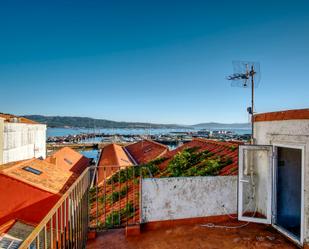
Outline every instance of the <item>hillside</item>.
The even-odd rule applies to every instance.
[[[80,117],[58,116],[54,116],[32,115],[24,115],[23,117],[42,123],[47,124],[48,127],[65,127],[88,128],[95,128],[93,127],[100,128],[183,128],[184,126],[173,124],[154,124],[150,123],[132,122],[120,122],[102,119],[95,119],[87,117]]]
[[[63,127],[86,128],[139,128],[187,128],[212,129],[250,129],[250,124],[246,123],[234,123],[230,124],[210,122],[211,123],[202,123],[194,125],[189,125],[165,124],[144,123],[140,122],[120,122],[103,119],[97,119],[86,117],[57,116],[31,115],[24,115],[23,117],[33,120],[37,122],[47,124],[48,127]]]

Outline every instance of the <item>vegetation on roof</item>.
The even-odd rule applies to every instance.
[[[90,191],[90,198],[92,205],[91,219],[93,224],[95,223],[96,201],[96,190],[98,193],[98,201],[99,227],[104,228],[110,228],[124,225],[129,220],[137,217],[139,213],[139,179],[150,177],[181,177],[204,176],[213,176],[220,175],[226,166],[232,165],[234,156],[238,147],[237,145],[227,144],[207,148],[200,146],[187,148],[180,150],[177,154],[167,155],[163,158],[159,158],[148,163],[138,166],[130,166],[113,173],[106,182],[104,186],[100,186],[97,190],[93,187]],[[230,168],[228,172],[234,172],[238,168]]]
[[[203,152],[198,152],[198,147],[189,148],[177,153],[168,164],[167,168],[165,172],[166,176],[174,177],[203,176],[214,176],[218,175],[221,169],[226,166],[232,163],[234,161],[229,157],[214,156],[214,153],[210,152],[207,150],[201,151]]]

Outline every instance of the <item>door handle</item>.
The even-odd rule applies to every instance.
[[[240,182],[247,183],[249,183],[249,180],[240,179]]]

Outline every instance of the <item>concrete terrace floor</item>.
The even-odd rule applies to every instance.
[[[150,231],[144,231],[138,236],[126,238],[124,229],[111,230],[97,234],[97,238],[93,240],[88,241],[87,245],[87,249],[96,249],[100,248],[109,249],[195,249],[218,249],[225,248],[229,249],[256,248],[262,249],[267,248],[277,249],[298,248],[275,230],[275,229],[269,226],[257,224],[250,224],[244,227],[235,229],[215,228],[202,227],[202,226],[198,224],[196,225],[180,225],[169,228],[162,228]],[[234,223],[222,223],[219,225],[224,225],[235,226],[244,223]]]

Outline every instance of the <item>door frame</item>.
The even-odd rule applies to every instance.
[[[302,246],[304,241],[304,189],[305,159],[305,145],[300,144],[278,143],[274,143],[272,144],[273,148],[273,166],[272,193],[273,193],[272,200],[272,220],[271,222],[273,227],[279,231],[281,233],[286,236],[294,242]],[[299,240],[293,235],[283,228],[275,224],[275,215],[277,203],[276,202],[276,197],[277,191],[276,184],[277,180],[276,175],[277,177],[278,157],[278,152],[277,148],[279,147],[295,149],[300,149],[301,151],[301,203],[301,207],[300,236]]]
[[[264,218],[244,217],[242,214],[243,206],[243,195],[239,193],[243,193],[243,185],[244,183],[241,178],[243,175],[243,161],[239,161],[238,185],[238,220],[250,222],[253,222],[267,224],[271,224],[272,222],[272,198],[273,178],[272,173],[273,175],[273,146],[271,145],[242,145],[240,146],[239,147],[239,154],[238,159],[243,158],[243,149],[240,149],[241,147],[246,148],[251,148],[252,150],[256,149],[257,150],[265,150],[271,153],[270,157],[269,158],[269,174],[268,176],[269,186],[267,186],[267,208],[266,213],[267,211],[267,216],[268,217]]]

